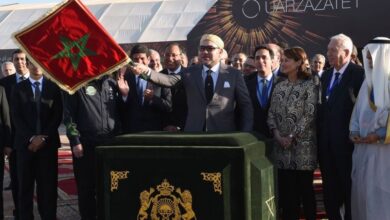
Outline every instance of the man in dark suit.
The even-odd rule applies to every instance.
[[[30,73],[30,78],[16,85],[12,93],[12,102],[13,110],[11,114],[15,129],[14,147],[17,155],[17,170],[19,181],[19,218],[24,220],[33,219],[33,197],[36,182],[38,208],[41,218],[49,220],[56,219],[57,195],[57,183],[58,169],[57,160],[58,158],[57,151],[60,146],[60,142],[58,128],[62,119],[62,103],[61,92],[57,85],[43,77],[41,69],[30,63],[28,65]]]
[[[130,67],[134,74],[143,76],[155,83],[165,86],[171,87],[178,83],[183,83],[186,92],[188,112],[184,131],[193,132],[199,131],[214,132],[228,132],[240,130],[243,131],[251,131],[253,127],[253,110],[246,85],[240,71],[221,63],[221,58],[224,46],[222,39],[215,35],[209,34],[204,34],[200,41],[199,54],[202,64],[189,67],[182,75],[167,75],[155,72],[151,70],[145,65],[138,65]],[[235,109],[237,105],[240,113],[236,121]]]
[[[1,85],[0,88],[0,178],[1,176],[0,189],[4,188],[3,187],[4,165],[4,148],[6,147],[10,147],[10,141],[11,125],[9,113],[9,108],[6,96],[5,90]],[[1,192],[0,197],[0,219],[4,219],[3,206],[3,195]]]
[[[187,117],[187,107],[185,90],[183,86],[180,85],[175,87],[170,88],[172,96],[172,111],[167,113],[164,119],[164,130],[169,131],[179,131],[184,129],[186,117]],[[165,68],[160,72],[169,75],[181,75],[184,71],[185,73],[185,69],[182,65],[182,56],[183,51],[181,47],[178,43],[171,43],[166,46],[164,56],[164,63]]]
[[[328,50],[327,54],[329,62],[332,68],[324,72],[321,78],[322,92],[321,104],[319,110],[318,117],[318,130],[319,134],[318,151],[323,183],[325,208],[329,219],[332,220],[351,219],[351,206],[350,202],[351,196],[351,178],[352,158],[353,144],[349,138],[349,124],[355,100],[357,96],[364,77],[364,72],[362,68],[350,62],[353,44],[351,39],[344,34],[340,34],[332,37],[328,46]]]
[[[119,79],[118,83],[119,87],[123,89],[123,85],[128,87],[128,96],[124,100],[125,103],[121,109],[122,127],[123,132],[128,133],[148,131],[161,131],[163,128],[163,121],[164,115],[172,110],[171,96],[171,92],[169,88],[163,88],[151,82],[149,82],[140,77],[136,76],[127,69],[124,75],[124,81]],[[141,45],[135,45],[130,52],[130,56],[133,61],[148,66],[150,57],[148,47]],[[121,83],[125,81],[125,83]]]
[[[277,82],[277,77],[272,72],[272,62],[274,55],[273,51],[269,47],[265,46],[259,46],[255,48],[255,63],[257,70],[257,74],[255,74],[246,81],[248,89],[252,103],[254,111],[254,117],[253,130],[258,132],[264,135],[269,138],[273,137],[272,136],[267,124],[268,111],[272,92]]]
[[[16,69],[16,74],[10,75],[0,80],[0,84],[4,87],[6,94],[9,105],[12,101],[11,98],[11,94],[13,89],[16,84],[21,82],[29,77],[29,71],[26,63],[27,61],[25,53],[19,49],[18,49],[13,52],[13,56],[12,60]],[[5,148],[4,152],[7,156],[8,154],[10,173],[11,183],[12,195],[14,202],[14,208],[13,214],[17,220],[18,218],[18,189],[17,166],[16,154],[13,150],[14,130],[13,125],[12,114],[11,117],[11,142],[10,146]],[[10,105],[10,113],[14,110]]]

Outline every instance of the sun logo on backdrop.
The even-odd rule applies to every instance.
[[[304,15],[313,15],[317,17],[318,13],[308,13],[290,12],[299,7],[297,2],[292,1],[270,0],[220,0],[215,5],[206,15],[200,24],[204,27],[205,33],[213,33],[223,37],[226,46],[231,52],[244,51],[253,51],[256,46],[266,43],[273,42],[289,42],[293,39],[302,45],[309,42],[314,43],[327,39],[309,30],[302,26],[300,21]]]

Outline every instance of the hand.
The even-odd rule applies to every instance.
[[[362,143],[361,138],[361,137],[357,135],[352,135],[354,136],[350,136],[350,140],[355,144],[359,144]]]
[[[12,148],[5,146],[4,149],[4,155],[7,155],[5,156],[10,157],[11,154],[13,150]]]
[[[369,134],[366,137],[362,138],[361,139],[361,143],[369,144],[373,144],[378,143],[378,142],[380,139],[380,138],[377,134],[373,133]]]
[[[72,150],[73,154],[76,158],[80,158],[83,157],[83,148],[82,144],[78,144],[74,146],[73,145]]]
[[[36,152],[44,146],[46,142],[45,141],[48,136],[44,135],[36,135],[36,137],[35,135],[28,146],[28,149],[33,152]]]
[[[131,64],[129,67],[133,74],[138,75],[144,74],[148,72],[149,71],[149,67],[145,65],[138,63],[134,63],[137,65],[132,66]]]
[[[171,125],[169,125],[163,128],[164,131],[174,132],[178,132],[179,131],[178,127]]]
[[[285,148],[289,148],[287,147],[291,146],[292,142],[293,139],[289,137],[283,137],[285,136],[281,137],[279,136],[277,139],[277,140],[282,147]]]
[[[124,72],[122,75],[122,69],[124,68],[122,68],[117,80],[119,90],[122,96],[123,97],[127,97],[130,89],[127,82],[124,78]]]
[[[144,99],[148,101],[152,99],[154,95],[154,90],[150,89],[145,89],[144,94]]]

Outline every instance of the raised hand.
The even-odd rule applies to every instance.
[[[122,67],[120,70],[117,81],[118,87],[119,90],[122,96],[123,97],[127,97],[130,89],[127,82],[124,77],[125,73],[126,73],[127,67]]]
[[[130,69],[135,75],[146,74],[149,72],[149,67],[145,65],[138,63],[134,63],[134,64],[129,66]]]

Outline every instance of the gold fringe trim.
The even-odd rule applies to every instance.
[[[20,36],[33,30],[37,26],[54,16],[58,10],[67,6],[71,3],[75,1],[83,8],[89,16],[94,16],[84,4],[80,4],[80,0],[65,0],[55,6],[44,15],[35,21],[31,24],[24,28],[20,32],[16,32],[12,34],[13,40],[18,47],[26,54],[31,62],[35,65],[41,68],[45,76],[49,79],[54,82],[62,89],[67,92],[71,95],[75,93],[79,89],[90,82],[96,79],[99,79],[105,75],[108,75],[118,70],[122,67],[126,65],[131,61],[125,52],[125,58],[121,60],[115,65],[111,67],[106,71],[97,76],[87,80],[84,80],[72,87],[66,85],[55,78],[53,73],[52,74],[39,62],[32,57],[30,52],[27,48],[27,46],[22,43],[19,38]],[[98,21],[97,24],[105,34],[111,38],[111,36],[101,24]],[[113,39],[114,43],[116,41]]]
[[[369,86],[368,93],[368,100],[370,108],[375,112],[377,111],[377,109],[376,105],[372,102],[370,98],[371,96],[371,92],[373,88],[370,88]]]
[[[390,142],[390,122],[389,118],[390,114],[388,114],[387,124],[386,131],[386,136],[384,142],[384,144],[389,144]]]

